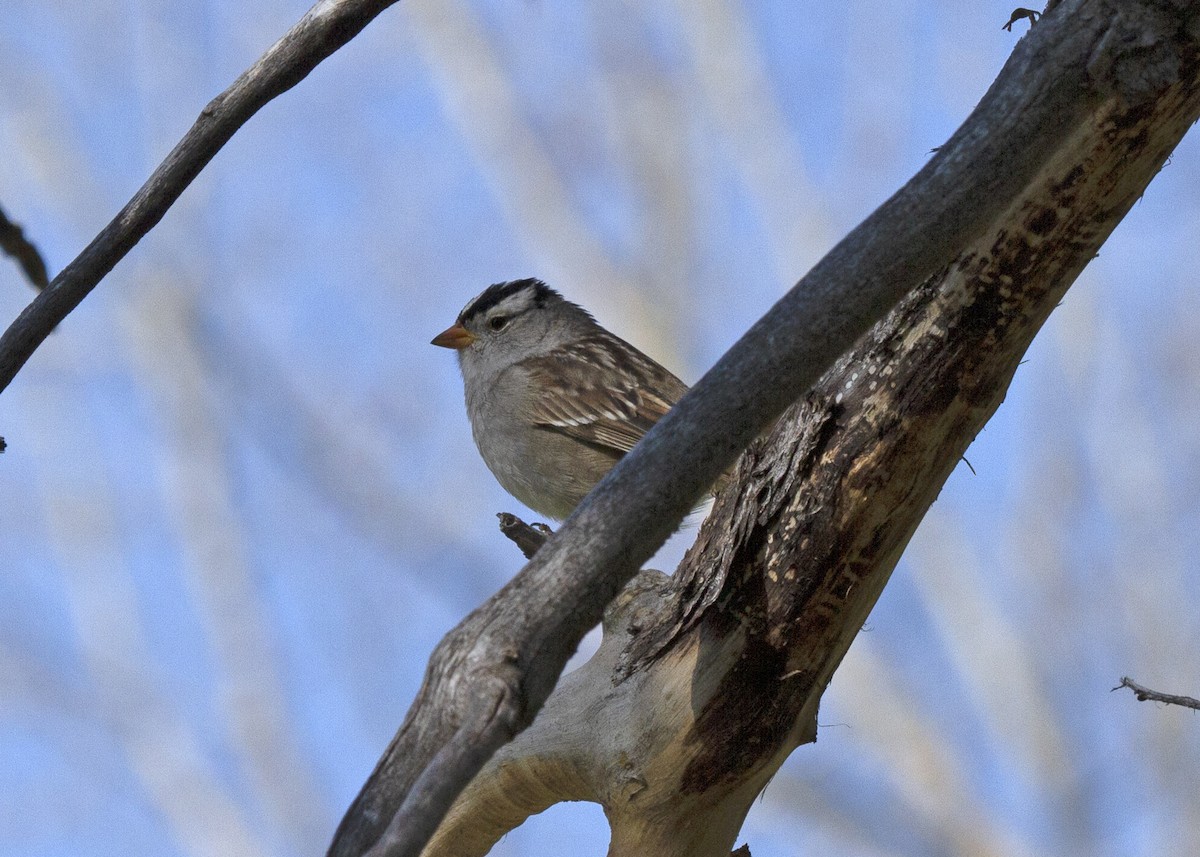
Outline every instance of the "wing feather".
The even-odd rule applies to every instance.
[[[532,406],[532,417],[535,424],[611,450],[618,456],[627,452],[674,404],[688,388],[670,372],[622,340],[597,335],[583,339],[549,353],[523,361],[522,367],[530,373],[533,388],[540,391]]]

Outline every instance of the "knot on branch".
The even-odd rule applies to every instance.
[[[421,694],[440,701],[452,720],[461,723],[471,720],[478,722],[501,720],[510,737],[528,725],[526,690],[524,686],[520,654],[508,639],[489,632],[486,615],[475,614],[449,632],[433,650]]]
[[[525,704],[522,675],[515,656],[506,656],[500,662],[485,665],[471,676],[472,695],[463,720],[466,727],[480,733],[494,729],[504,736],[504,740],[508,741],[528,725],[532,719],[528,714],[529,706]]]

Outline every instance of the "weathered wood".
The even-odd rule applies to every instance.
[[[614,830],[610,855],[728,855],[751,799],[794,748],[813,738],[819,698],[919,521],[971,440],[994,411],[1034,334],[1200,113],[1197,12],[1188,5],[1075,2],[1058,5],[1022,44],[975,114],[910,186],[909,204],[892,208],[888,217],[911,217],[952,251],[943,264],[827,372],[765,439],[750,448],[673,581],[644,577],[614,608],[602,649],[585,668],[563,679],[532,727],[494,757],[462,793],[425,855],[483,854],[501,833],[558,798],[601,802]],[[340,829],[332,854],[355,854],[392,826],[372,853],[416,853],[395,814],[429,745],[472,691],[472,670],[487,670],[489,645],[530,676],[550,660],[529,646],[575,646],[574,628],[537,622],[543,597],[567,604],[587,587],[562,587],[554,576],[538,575],[570,543],[579,573],[589,573],[582,556],[627,563],[631,549],[614,559],[572,522],[538,552],[533,564],[439,646],[414,709]],[[947,209],[976,219],[968,240],[914,202],[930,171],[980,183],[986,202],[973,192],[946,202]],[[975,145],[1012,156],[1021,177],[1015,191],[984,170],[1001,167],[970,152]],[[856,237],[856,251],[868,256],[895,234],[887,217]],[[862,288],[873,288],[885,271],[912,271],[904,265],[874,268],[861,257],[853,262]],[[528,719],[544,678],[512,690]],[[755,327],[778,333],[777,346],[791,347],[787,312]],[[526,621],[538,629],[523,635],[516,626]],[[957,204],[982,205],[964,214]]]

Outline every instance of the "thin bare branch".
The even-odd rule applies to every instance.
[[[230,86],[203,109],[195,123],[123,209],[69,265],[24,310],[0,337],[0,393],[49,334],[162,217],[184,190],[239,128],[265,104],[297,84],[320,62],[350,40],[395,0],[319,0],[288,32]]]
[[[1122,677],[1120,684],[1111,690],[1115,691],[1125,687],[1134,691],[1137,701],[1151,701],[1180,706],[1190,708],[1194,710],[1200,710],[1200,700],[1187,696],[1167,694],[1144,687],[1134,682],[1127,677]]]

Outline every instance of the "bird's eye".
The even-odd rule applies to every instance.
[[[502,315],[491,317],[488,323],[490,328],[494,331],[499,331],[505,328],[509,321],[508,317]]]

